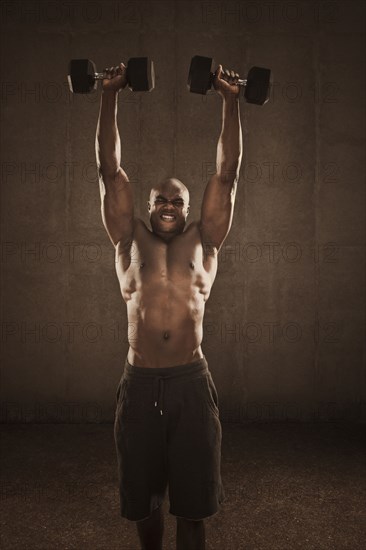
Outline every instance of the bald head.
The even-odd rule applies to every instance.
[[[166,198],[172,198],[171,196],[179,194],[183,198],[186,205],[189,205],[189,192],[187,188],[179,179],[175,178],[168,178],[170,177],[164,179],[158,184],[151,189],[150,194],[150,202],[152,202],[154,196],[161,194],[170,196]]]
[[[166,240],[171,239],[175,235],[183,232],[188,214],[189,210],[189,192],[186,186],[178,179],[169,177],[164,179],[158,184],[151,189],[148,204],[148,208],[150,215],[150,222],[154,233]]]

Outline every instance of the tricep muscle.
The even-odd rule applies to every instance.
[[[101,176],[101,207],[102,219],[107,232],[115,247],[120,241],[124,247],[131,243],[133,235],[134,213],[133,196],[132,187],[125,172],[120,168],[114,176]]]
[[[223,182],[216,173],[210,179],[205,190],[202,204],[200,225],[203,238],[219,250],[223,243],[231,227],[232,222],[234,205],[236,192],[236,181],[229,183]]]

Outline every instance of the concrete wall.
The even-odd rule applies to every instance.
[[[214,165],[221,118],[221,99],[215,94],[205,97],[188,93],[186,83],[190,59],[194,54],[206,55],[244,74],[252,64],[272,68],[273,84],[270,101],[263,107],[241,103],[244,154],[232,229],[220,255],[218,275],[206,309],[203,348],[219,393],[222,420],[327,420],[364,418],[365,382],[364,304],[364,229],[364,3],[355,1],[294,2],[92,1],[2,2],[2,62],[2,352],[1,385],[2,421],[113,421],[115,393],[127,351],[127,319],[114,268],[114,250],[102,225],[95,162],[94,143],[100,91],[89,97],[70,95],[66,81],[68,61],[74,57],[90,57],[100,69],[137,55],[149,55],[156,62],[156,89],[150,94],[121,92],[119,116],[123,164],[135,187],[136,212],[147,221],[146,202],[151,184],[165,175],[174,175],[185,182],[191,191],[191,219],[198,218],[203,191]]]

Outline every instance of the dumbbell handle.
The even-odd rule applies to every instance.
[[[107,78],[105,73],[104,72],[100,72],[98,73],[94,73],[94,78],[97,80],[102,80]],[[247,79],[238,79],[238,80],[237,84],[240,86],[245,86],[247,83]],[[211,73],[212,78],[215,78],[215,74],[213,73]],[[222,77],[223,80],[227,81],[226,78],[224,78]],[[227,76],[223,71],[224,77]]]

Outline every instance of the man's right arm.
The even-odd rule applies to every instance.
[[[125,68],[122,63],[119,68],[112,69],[107,72],[109,78],[103,81],[103,87],[96,136],[96,157],[100,188],[102,219],[107,232],[115,247],[120,242],[123,249],[127,250],[131,243],[133,237],[134,209],[132,188],[127,175],[121,167],[121,149],[120,138],[117,125],[117,109],[118,93],[125,85]]]

